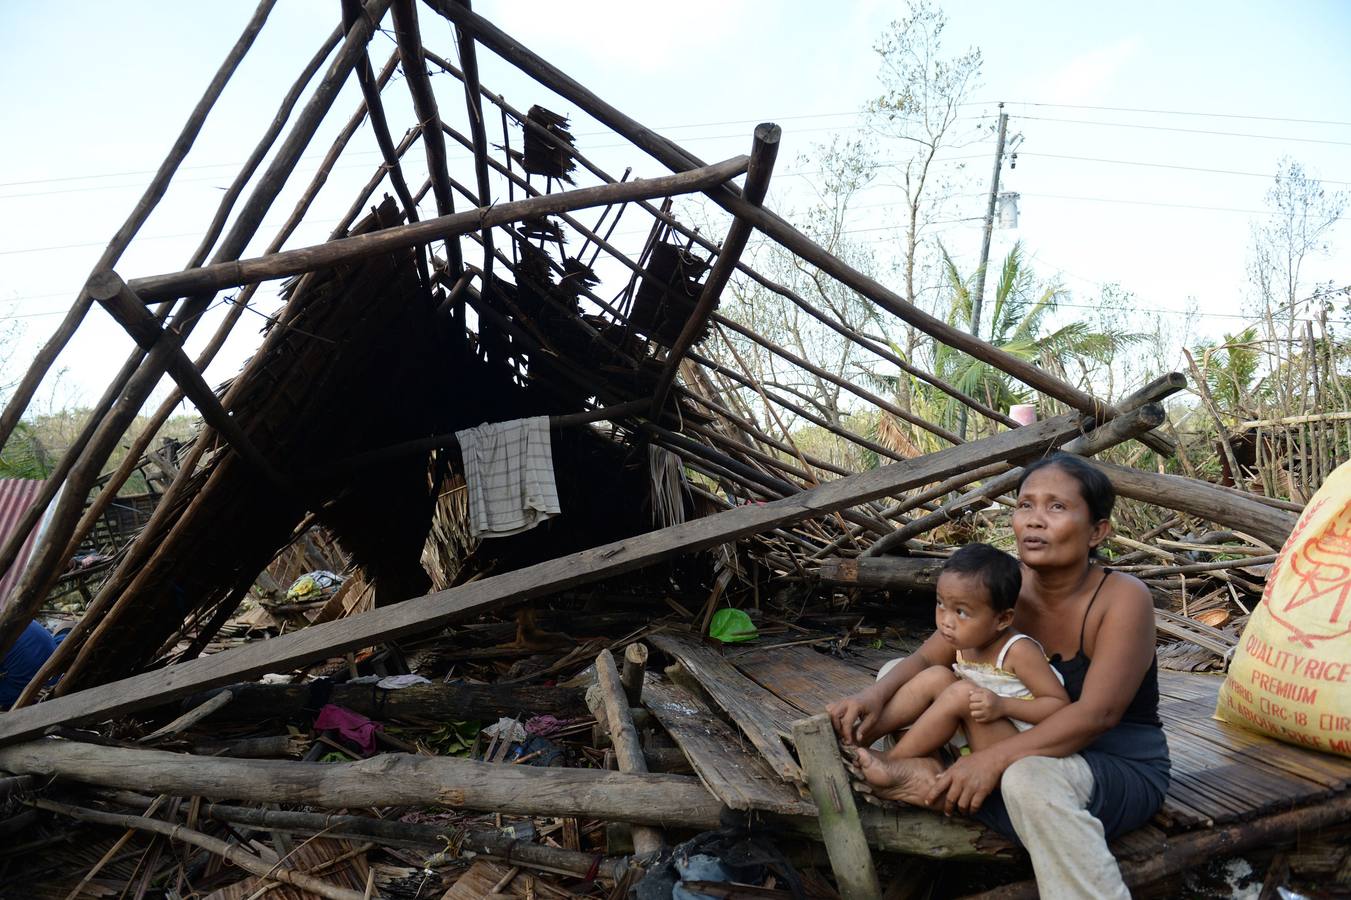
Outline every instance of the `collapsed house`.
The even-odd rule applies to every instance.
[[[927,859],[1015,860],[1016,851],[980,827],[919,811],[858,809],[839,790],[834,741],[811,716],[864,683],[905,645],[865,620],[887,614],[870,596],[926,597],[949,544],[935,534],[1008,494],[1023,464],[1057,446],[1088,457],[1131,440],[1167,457],[1161,401],[1184,386],[1181,376],[1159,378],[1112,407],[1040,368],[949,326],[823,249],[762,204],[774,167],[779,128],[757,127],[747,155],[709,164],[628,117],[457,1],[343,3],[343,23],[306,70],[225,199],[193,265],[179,272],[124,278],[117,261],[162,193],[273,4],[264,0],[141,201],[0,418],[2,445],[50,364],[96,303],[138,341],[80,438],[9,530],[0,557],[14,584],[0,612],[0,647],[8,647],[39,610],[149,449],[150,426],[117,472],[99,479],[108,456],[164,374],[179,388],[151,418],[161,423],[185,396],[198,408],[205,428],[172,462],[171,479],[133,540],[118,542],[75,628],[0,721],[0,791],[27,799],[43,775],[97,786],[93,801],[35,795],[33,807],[77,820],[177,836],[260,877],[326,896],[370,896],[374,868],[348,866],[346,887],[306,873],[304,858],[227,839],[244,827],[354,839],[327,859],[354,858],[353,846],[442,847],[441,865],[482,856],[605,884],[619,896],[637,868],[577,837],[578,821],[628,823],[639,856],[677,832],[716,829],[725,808],[795,839],[825,839],[841,894],[869,897],[877,888],[867,847]],[[1172,671],[1162,679],[1175,782],[1157,821],[1117,844],[1129,881],[1146,884],[1208,857],[1351,819],[1351,762],[1279,744],[1210,720],[1218,678]],[[1120,495],[1176,513],[1161,525],[1123,537],[1121,562],[1162,591],[1176,578],[1206,578],[1208,603],[1158,611],[1177,669],[1216,667],[1236,638],[1192,615],[1260,594],[1262,571],[1293,528],[1299,504],[1160,472],[1099,461]],[[389,752],[348,763],[238,761],[238,743],[182,740],[195,729],[312,715],[329,703],[374,719],[451,722],[542,716],[600,722],[620,771],[506,764],[514,728],[468,760]],[[1007,373],[1038,393],[1046,418],[1028,426],[949,385],[740,260],[753,231],[930,337]],[[717,311],[731,277],[747,278],[998,428],[973,441],[831,373]],[[561,515],[523,534],[480,541],[473,536],[459,431],[547,416]],[[935,439],[941,450],[904,452],[832,421],[700,349],[711,334],[731,332]],[[369,119],[384,160],[324,244],[283,250],[354,132]],[[345,82],[356,79],[364,97],[265,255],[240,258]],[[346,566],[350,577],[300,615],[267,640],[244,641],[240,619],[262,579],[283,586],[302,570]],[[282,279],[287,302],[246,367],[218,393],[201,374],[263,282]],[[394,807],[432,807],[565,822],[562,849],[479,826],[457,832],[357,813]],[[619,180],[591,162],[551,106],[582,109],[671,175]],[[701,639],[731,595],[786,637],[723,653]],[[882,465],[856,472],[798,447],[779,410],[879,456]],[[542,100],[523,112],[478,81],[478,50],[493,52],[536,79]],[[701,192],[733,217],[720,242],[675,215],[669,198]],[[509,644],[527,662],[498,684],[453,679],[454,670]],[[397,67],[411,95],[419,123],[396,143],[380,98]],[[459,68],[422,46],[417,18],[432,11],[456,27]],[[477,896],[507,889],[511,869],[477,861],[445,896]],[[198,360],[181,349],[199,317],[224,292],[231,311]],[[624,212],[652,228],[640,252],[630,255],[609,239]],[[388,15],[399,47],[377,74],[367,44]],[[399,160],[421,142],[430,177],[414,192]],[[630,279],[616,300],[599,292],[598,254]],[[397,677],[427,673],[440,682],[393,690],[346,677]],[[462,105],[432,92],[431,69],[464,85]],[[255,683],[266,674],[336,675],[322,685]],[[448,141],[472,150],[472,171],[452,171]],[[271,756],[294,755],[297,735],[277,735]],[[757,392],[764,417],[738,400],[739,387]],[[297,551],[320,531],[335,551]],[[325,563],[276,568],[286,552]],[[1206,526],[1201,538],[1180,542],[1183,521]],[[673,754],[678,775],[649,772]],[[297,99],[328,59],[308,100]],[[626,651],[622,676],[608,650]],[[1195,561],[1192,550],[1230,557]]]

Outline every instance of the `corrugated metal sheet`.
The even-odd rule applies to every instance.
[[[18,527],[19,521],[35,500],[45,481],[40,480],[14,479],[0,479],[0,546],[8,541],[12,531]],[[37,529],[33,528],[30,532],[15,561],[7,573],[0,575],[0,608],[4,607],[13,588],[25,566],[34,544]]]

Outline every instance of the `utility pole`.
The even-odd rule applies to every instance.
[[[997,141],[992,178],[984,224],[983,239],[976,284],[972,298],[971,332],[974,336],[979,337],[983,298],[996,208],[1005,143],[1008,115],[1003,110],[1005,104],[1001,101],[999,105],[1000,112],[998,122]],[[967,409],[964,405],[959,412],[959,436],[966,439]]]

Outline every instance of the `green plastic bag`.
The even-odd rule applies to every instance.
[[[746,613],[739,609],[727,608],[718,611],[711,619],[709,635],[724,643],[733,643],[749,641],[759,636],[756,627]]]

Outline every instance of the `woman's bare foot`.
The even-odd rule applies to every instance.
[[[940,763],[931,757],[908,758],[889,760],[882,755],[868,749],[860,748],[855,751],[855,770],[870,789],[871,794],[881,799],[896,801],[915,806],[925,806],[925,799],[935,780],[942,770]]]

